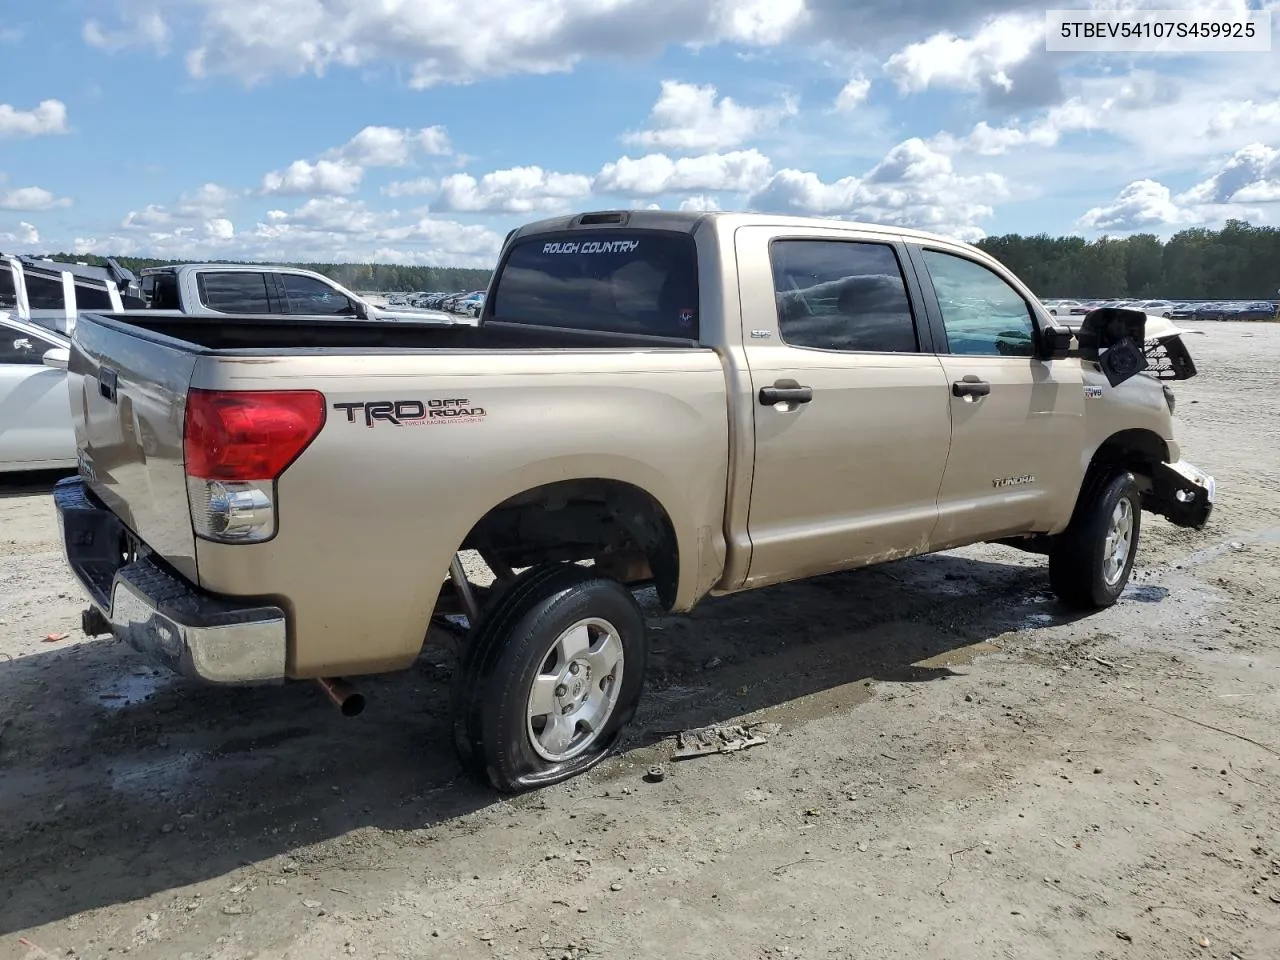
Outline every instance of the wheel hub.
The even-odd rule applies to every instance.
[[[531,748],[544,759],[553,762],[562,762],[587,751],[606,728],[619,696],[624,660],[622,642],[615,627],[602,619],[591,618],[572,624],[550,644],[540,673],[534,678],[529,692],[528,711],[528,730]]]
[[[564,670],[557,688],[557,702],[563,714],[570,714],[581,708],[589,699],[591,687],[591,670],[589,665],[581,661],[574,661]]]

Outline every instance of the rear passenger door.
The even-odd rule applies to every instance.
[[[736,241],[745,353],[753,390],[755,453],[748,522],[752,550],[746,585],[756,586],[923,552],[937,517],[937,498],[950,440],[948,385],[918,303],[918,288],[902,245],[882,237],[835,230],[797,237],[775,227],[740,228]]]
[[[930,244],[910,245],[917,266],[949,392],[952,424],[951,449],[938,498],[939,520],[933,538],[935,550],[1025,532],[1046,532],[1061,518],[1070,515],[1079,484],[1084,436],[1084,390],[1079,358],[1037,359],[1038,317],[1029,293],[1016,287],[1014,280],[963,249]]]

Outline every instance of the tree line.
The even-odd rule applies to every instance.
[[[1249,300],[1274,298],[1280,285],[1280,228],[1253,226],[1243,220],[1229,220],[1221,230],[1198,228],[1182,230],[1165,242],[1153,234],[1141,233],[1122,238],[1103,237],[1090,242],[1079,236],[1063,236],[1006,234],[984,238],[975,244],[1008,266],[1041,297],[1120,298],[1161,298],[1195,300]],[[491,270],[375,264],[296,263],[275,265],[300,267],[321,273],[352,289],[389,292],[474,290],[486,288]],[[132,270],[183,262],[122,257],[116,261]],[[54,258],[104,264],[104,257],[58,254]]]
[[[1136,234],[1123,238],[1104,237],[1090,242],[1075,236],[1051,237],[1045,234],[1025,236],[1014,234],[988,237],[975,244],[1010,268],[1041,297],[1118,298],[1158,298],[1196,300],[1274,300],[1280,287],[1280,228],[1257,227],[1240,220],[1229,220],[1220,231],[1201,228],[1185,229],[1163,242],[1155,234]]]

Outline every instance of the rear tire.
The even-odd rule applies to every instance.
[[[1103,474],[1087,479],[1074,515],[1067,529],[1056,538],[1049,555],[1050,586],[1061,602],[1076,609],[1097,610],[1113,605],[1128,584],[1139,542],[1141,519],[1141,494],[1133,473]]]
[[[644,617],[627,587],[578,565],[560,564],[529,570],[495,597],[472,631],[455,683],[453,701],[454,740],[460,760],[471,775],[503,792],[516,792],[557,783],[586,772],[608,756],[635,711],[643,689],[647,650]]]

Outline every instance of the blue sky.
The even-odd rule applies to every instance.
[[[522,222],[569,210],[640,206],[785,212],[903,224],[970,239],[999,232],[1109,234],[1220,225],[1229,216],[1275,225],[1280,217],[1280,53],[1080,54],[1045,52],[1044,8],[1010,0],[248,0],[48,0],[8,6],[0,22],[0,249],[193,258],[345,260],[488,267],[506,230]],[[1210,0],[1194,4],[1197,13],[1278,7],[1280,0]],[[1123,6],[1169,9],[1191,4],[1159,0]]]

